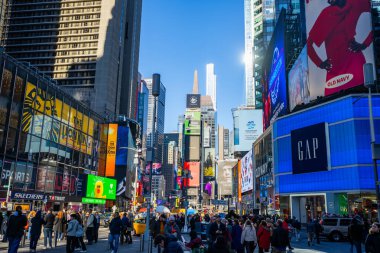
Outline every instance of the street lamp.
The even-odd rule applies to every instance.
[[[149,196],[147,205],[146,224],[145,237],[149,239],[150,233],[150,213],[151,205],[152,183],[153,162],[154,158],[154,147],[155,133],[156,115],[157,107],[156,109],[157,98],[160,94],[160,74],[153,74],[152,79],[153,79],[152,84],[152,94],[154,98],[153,115],[152,125],[151,144],[151,156],[149,160],[150,164],[149,179]]]
[[[377,203],[377,213],[378,219],[380,222],[380,184],[378,176],[377,164],[377,160],[380,160],[380,145],[376,145],[374,123],[373,114],[371,89],[375,87],[375,84],[373,68],[373,64],[369,63],[367,63],[363,65],[364,78],[364,84],[368,89],[368,98],[369,108],[370,124],[371,146],[373,164],[376,195]]]

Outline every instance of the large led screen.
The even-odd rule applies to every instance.
[[[285,114],[288,108],[287,101],[287,91],[285,65],[286,65],[285,58],[284,17],[283,12],[277,23],[270,43],[264,60],[262,76],[263,90],[264,121],[264,130],[280,116]]]
[[[187,186],[192,187],[199,187],[200,181],[200,162],[185,162],[184,165],[184,169],[189,171],[188,182]]]
[[[218,194],[221,195],[232,195],[232,183],[233,179],[232,175],[233,169],[237,164],[237,160],[219,160],[218,163],[218,171],[217,175],[218,189]]]
[[[184,121],[185,129],[185,135],[200,135],[201,116],[201,112],[199,111],[186,111],[185,114],[185,123]]]
[[[373,37],[371,21],[371,5],[369,0],[352,0],[318,1],[314,0],[312,1],[306,1],[306,27],[308,36],[307,41],[307,47],[309,71],[310,89],[311,97],[326,96],[333,94],[342,90],[354,87],[363,84],[364,80],[363,73],[363,63],[374,63],[373,44]]]
[[[204,177],[214,177],[215,175],[214,165],[215,157],[215,149],[213,148],[205,148],[204,154],[205,153],[204,157],[203,166],[203,170]]]
[[[87,198],[108,199],[115,200],[116,198],[116,193],[117,183],[115,179],[111,179],[92,175],[88,175],[87,182],[87,187],[86,196]]]
[[[253,171],[252,154],[252,150],[251,150],[242,158],[241,165],[241,189],[242,193],[249,191],[253,189]]]

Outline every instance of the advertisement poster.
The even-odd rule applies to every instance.
[[[118,126],[117,135],[117,141],[116,160],[116,166],[126,166],[127,164],[128,153],[133,152],[133,147],[129,148],[128,144],[129,140],[129,127],[120,125]]]
[[[18,161],[17,163],[13,161],[11,161],[5,160],[4,165],[2,160],[0,160],[1,180],[1,184],[2,186],[7,185],[9,184],[10,176],[13,174],[12,180],[13,188],[27,189],[26,188],[32,189],[35,179],[35,170],[36,168],[31,164],[26,164],[28,163]]]
[[[153,163],[153,174],[151,175],[161,175],[162,173],[162,164],[160,163]],[[146,166],[146,174],[149,175],[150,173],[150,164],[149,162]]]
[[[223,196],[228,195],[232,195],[232,175],[233,169],[237,164],[238,160],[219,160],[218,163],[218,171],[217,175],[218,189],[218,194]]]
[[[268,128],[278,117],[286,113],[288,108],[287,101],[286,69],[285,55],[284,20],[284,13],[282,13],[277,24],[270,43],[264,60],[262,77],[263,87],[263,96],[264,118],[264,129]]]
[[[326,96],[363,84],[364,80],[363,73],[363,63],[374,63],[373,40],[371,13],[371,5],[369,0],[344,0],[340,1],[306,1],[306,14],[307,46],[310,88],[311,97]]]
[[[288,75],[288,82],[289,104],[289,108],[291,112],[297,105],[306,104],[313,100],[317,98],[314,93],[312,98],[310,92],[310,87],[308,65],[308,59],[306,46],[305,46],[298,57]]]
[[[185,135],[200,135],[201,116],[201,112],[199,111],[186,111],[185,114],[185,123],[184,121],[185,129]]]
[[[45,165],[40,165],[38,168],[37,177],[37,181],[36,190],[39,191],[50,192],[54,192],[55,180],[56,173],[55,168],[53,171],[53,168],[49,166]]]
[[[205,148],[205,155],[203,163],[204,177],[214,177],[215,175],[214,165],[215,159],[215,149],[213,148]]]
[[[115,175],[116,154],[117,137],[118,129],[118,125],[116,124],[109,124],[108,131],[107,149],[106,164],[106,171],[105,176],[110,177],[114,177]]]
[[[187,181],[189,181],[187,186],[192,187],[199,187],[200,181],[200,162],[185,162],[184,165],[184,169],[189,171],[189,177],[188,175],[189,180]]]
[[[253,171],[252,154],[252,150],[249,152],[242,158],[241,163],[241,181],[242,189],[241,187],[242,193],[249,191],[253,189]]]
[[[94,176],[89,174],[87,180],[87,186],[86,197],[90,198],[107,199],[113,200],[116,199],[116,188],[117,184],[115,179],[111,179],[103,177]]]

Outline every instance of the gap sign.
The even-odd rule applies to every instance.
[[[329,150],[328,131],[328,125],[325,123],[321,123],[314,125],[291,131],[291,142],[292,160],[293,174],[307,173],[321,171],[325,171],[329,169],[329,162],[330,154]]]

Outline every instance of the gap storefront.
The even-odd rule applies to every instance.
[[[365,216],[370,218],[376,216],[376,204],[374,175],[371,155],[368,98],[362,95],[351,95],[328,102],[280,118],[273,124],[273,138],[275,189],[276,199],[279,199],[280,213],[298,217],[303,224],[311,218],[320,217],[327,213],[331,214],[346,215],[362,212]],[[377,144],[380,140],[380,97],[377,93],[373,98],[373,109],[375,121],[375,131]]]

